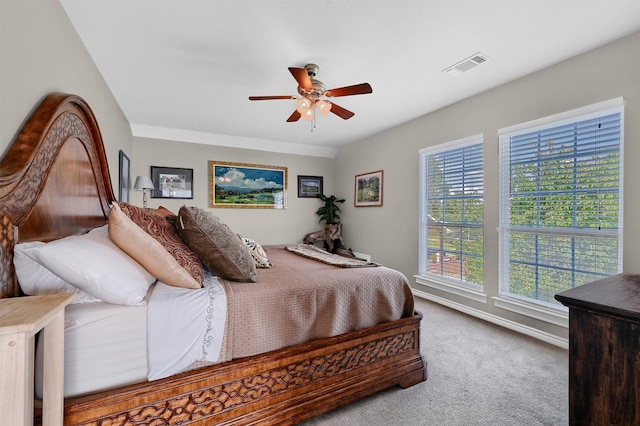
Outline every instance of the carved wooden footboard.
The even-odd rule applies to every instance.
[[[426,379],[426,365],[420,354],[420,313],[412,317],[385,323],[376,326],[267,353],[190,371],[164,379],[132,385],[65,401],[65,425],[183,424],[221,425],[270,424],[293,424],[394,385],[408,387]],[[79,233],[106,223],[109,205],[114,200],[105,153],[98,125],[88,105],[76,95],[54,94],[46,97],[29,118],[0,163],[0,297],[20,296],[13,266],[13,247],[18,241],[49,240]]]
[[[293,424],[394,385],[408,387],[426,379],[426,369],[419,351],[419,323],[422,315],[417,314],[413,317],[293,347],[181,374],[170,378],[97,394],[68,401],[65,406],[65,424],[84,425],[161,424],[244,425]]]

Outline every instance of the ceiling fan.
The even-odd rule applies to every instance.
[[[289,70],[298,83],[298,93],[302,96],[250,96],[248,100],[275,100],[282,99],[297,100],[296,105],[296,109],[287,120],[287,122],[293,122],[298,121],[301,117],[308,120],[314,120],[316,108],[321,114],[326,115],[331,112],[345,120],[354,116],[354,113],[328,100],[321,98],[326,97],[336,97],[366,94],[372,93],[372,87],[367,83],[326,90],[324,84],[315,78],[319,70],[319,66],[315,64],[308,64],[303,68],[288,67]]]

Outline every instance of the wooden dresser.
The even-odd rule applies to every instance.
[[[571,425],[640,425],[640,275],[619,274],[556,294],[556,299],[569,308],[569,420]]]

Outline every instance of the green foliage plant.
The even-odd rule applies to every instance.
[[[344,203],[346,199],[338,199],[334,194],[328,197],[321,193],[319,199],[324,202],[324,206],[320,207],[315,213],[320,216],[320,222],[325,221],[326,224],[336,224],[340,222],[340,217],[338,213],[340,209],[337,203]]]

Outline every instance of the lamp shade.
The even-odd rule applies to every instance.
[[[140,190],[149,189],[153,189],[154,187],[152,180],[147,176],[137,176],[134,186],[134,189]]]

